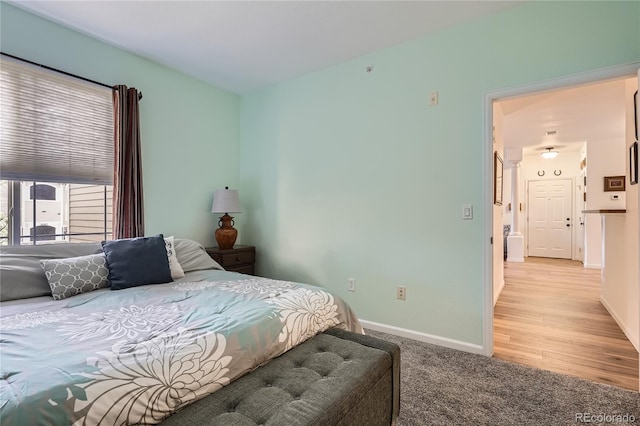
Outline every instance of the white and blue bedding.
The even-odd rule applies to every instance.
[[[92,425],[156,424],[180,408],[211,393],[316,334],[334,326],[361,333],[360,323],[345,302],[325,290],[315,286],[279,281],[216,270],[194,271],[172,283],[148,285],[116,291],[99,290],[56,301],[49,296],[3,302],[0,307],[0,423],[10,425],[61,424]]]

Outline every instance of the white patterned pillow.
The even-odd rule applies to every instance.
[[[63,259],[50,259],[40,261],[51,289],[52,295],[54,300],[59,300],[79,294],[109,287],[108,270],[104,253],[76,257]]]
[[[164,237],[169,264],[172,279],[180,278],[186,276],[179,262],[178,261],[175,249],[174,236]]]

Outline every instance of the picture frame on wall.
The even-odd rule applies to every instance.
[[[494,153],[494,204],[501,206],[503,199],[503,160],[496,150]]]
[[[625,191],[625,186],[626,176],[608,176],[604,178],[604,192],[616,192]]]
[[[630,185],[638,184],[638,141],[634,141],[636,142],[632,143],[629,149],[630,173]]]

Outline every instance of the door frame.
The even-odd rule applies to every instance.
[[[500,99],[521,96],[541,92],[549,91],[616,78],[638,76],[639,61],[629,63],[578,73],[556,78],[488,92],[485,93],[483,103],[483,124],[482,169],[483,181],[482,208],[484,220],[483,227],[483,281],[483,339],[482,346],[484,355],[493,356],[493,240],[493,133],[493,102]]]
[[[586,210],[586,202],[584,197],[582,194],[586,194],[586,185],[583,184],[586,182],[586,169],[582,169],[578,176],[579,182],[574,183],[574,187],[578,192],[574,198],[576,203],[575,213],[577,222],[579,227],[575,234],[577,247],[576,254],[576,260],[580,261],[584,265],[584,254],[586,242],[585,227],[584,225],[585,221],[585,217],[582,211]],[[580,190],[577,189],[579,185]]]
[[[530,236],[529,223],[529,208],[531,204],[529,198],[530,194],[529,185],[532,182],[551,182],[559,180],[566,180],[570,181],[570,187],[571,191],[570,198],[571,205],[570,209],[571,215],[571,228],[570,255],[570,259],[574,261],[575,227],[574,223],[576,222],[574,201],[575,183],[575,178],[571,177],[572,178],[542,179],[525,179],[524,182],[526,199],[525,210],[526,217],[525,226],[525,244],[524,253],[525,257],[529,257],[529,240]]]

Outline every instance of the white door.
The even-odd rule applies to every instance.
[[[528,185],[528,256],[572,259],[572,179],[560,179],[558,180],[530,181]]]

